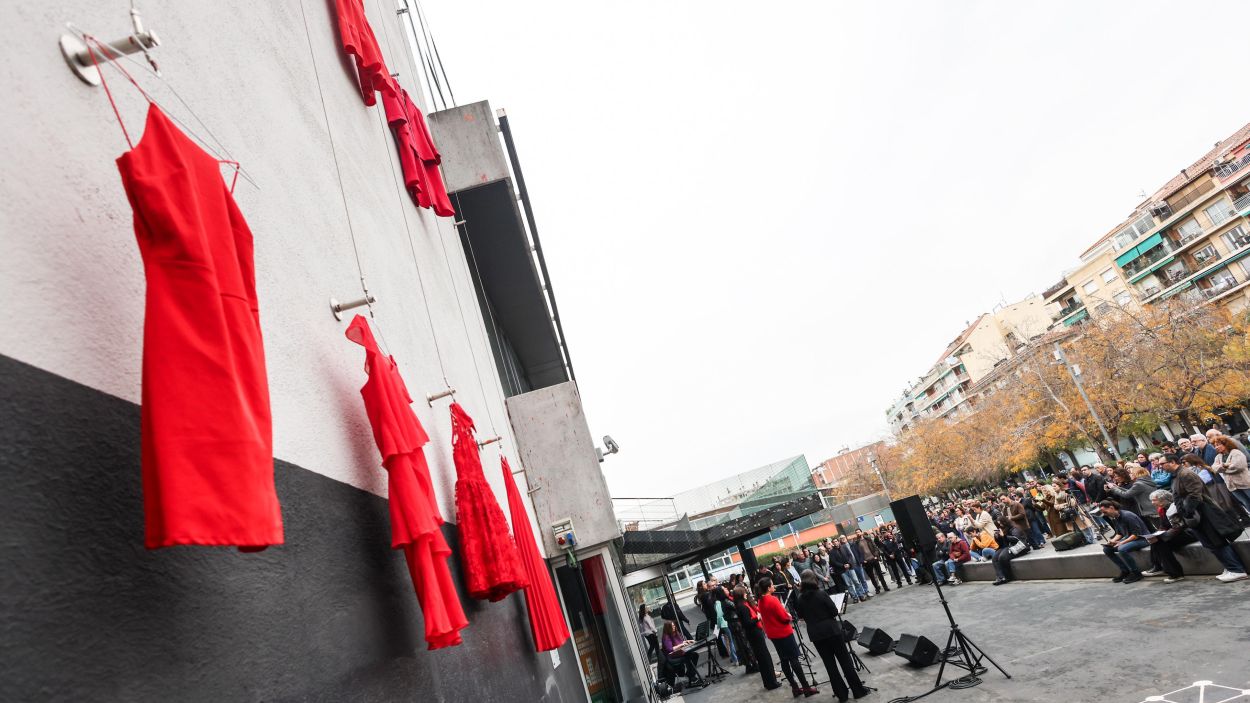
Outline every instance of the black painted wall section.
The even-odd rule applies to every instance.
[[[523,595],[492,604],[462,598],[470,623],[460,647],[426,652],[421,617],[401,554],[390,549],[386,500],[282,461],[276,462],[277,489],[283,509],[287,545],[251,555],[224,548],[182,547],[150,552],[142,547],[138,406],[0,355],[0,507],[4,528],[0,544],[0,699],[18,701],[397,701],[585,701],[571,641],[560,650],[561,665],[553,671],[549,655],[533,653]],[[446,526],[449,543],[455,544],[454,526]]]

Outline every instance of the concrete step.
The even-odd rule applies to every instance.
[[[1110,578],[1119,574],[1118,568],[1103,554],[1101,543],[1057,553],[1050,545],[1011,561],[1013,574],[1017,579],[1028,580],[1092,578]],[[1215,575],[1222,572],[1222,566],[1212,553],[1196,542],[1183,548],[1178,556],[1186,575]],[[990,562],[968,562],[959,567],[959,578],[968,581],[992,581],[997,578]],[[1244,534],[1234,545],[1243,561],[1250,566],[1250,539]],[[1141,550],[1132,555],[1143,571],[1150,568],[1149,551]]]

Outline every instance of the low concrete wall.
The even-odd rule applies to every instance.
[[[1013,574],[1017,579],[1028,580],[1090,578],[1111,578],[1119,573],[1118,569],[1102,552],[1101,544],[1096,544],[1058,553],[1050,547],[1032,552],[1011,562]],[[1178,556],[1186,575],[1213,575],[1221,573],[1223,568],[1211,552],[1196,542],[1183,548]],[[996,577],[992,564],[988,562],[965,563],[959,567],[960,578],[969,581],[993,581]],[[1250,540],[1243,536],[1235,545],[1244,563],[1250,564]],[[1148,549],[1133,554],[1135,561],[1144,570],[1151,568]]]

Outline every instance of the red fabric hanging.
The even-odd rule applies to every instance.
[[[149,101],[145,130],[138,143],[116,161],[133,213],[133,224],[145,271],[146,293],[142,365],[141,456],[146,548],[151,549],[175,545],[233,545],[246,552],[284,543],[280,506],[275,492],[270,403],[255,281],[252,234],[220,172],[219,161],[186,136],[141,89],[119,62],[107,62],[122,72]],[[130,142],[95,51],[108,54],[93,37],[85,38],[125,137]]]
[[[501,508],[484,476],[472,420],[458,403],[452,403],[450,410],[453,445],[453,460],[457,470],[456,499],[461,561],[468,593],[473,598],[497,601],[528,584],[515,544],[508,537],[508,527]]]
[[[569,638],[569,632],[551,580],[547,565],[539,552],[522,497],[519,491],[506,458],[501,458],[514,541],[517,547],[521,563],[530,584],[525,587],[525,597],[535,648],[540,652],[558,648]]]
[[[430,208],[439,216],[452,216],[456,213],[450,201],[439,168],[442,159],[435,146],[422,113],[403,88],[397,86],[396,95],[383,94],[383,103],[387,119],[393,130],[406,188],[419,207]]]
[[[353,57],[357,68],[359,89],[365,104],[371,106],[376,103],[375,91],[383,91],[384,96],[396,94],[396,85],[391,77],[378,43],[369,23],[363,7],[362,0],[335,0],[338,24],[341,42],[345,51]]]
[[[361,392],[376,442],[388,474],[388,487],[393,549],[403,549],[411,578],[423,612],[428,648],[432,649],[461,644],[460,632],[467,624],[447,563],[451,551],[440,531],[441,519],[423,449],[429,438],[411,408],[412,401],[393,357],[382,354],[364,317],[356,315],[346,331],[347,338],[365,347],[368,379]]]

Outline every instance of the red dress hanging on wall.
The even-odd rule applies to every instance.
[[[569,632],[549,574],[548,568],[538,549],[521,494],[518,489],[506,458],[501,458],[502,467],[514,537],[520,560],[529,583],[525,588],[525,599],[536,651],[545,651],[558,648],[569,638]]]
[[[440,530],[442,522],[423,450],[429,439],[411,408],[412,401],[393,358],[382,354],[365,319],[357,314],[347,329],[346,336],[365,348],[368,379],[361,391],[377,445],[388,473],[388,487],[393,549],[403,549],[412,581],[423,612],[428,648],[432,650],[462,643],[459,631],[468,625],[446,562],[451,552]]]
[[[402,87],[398,87],[395,95],[383,93],[383,103],[387,120],[393,130],[406,188],[418,206],[433,209],[436,215],[446,217],[455,214],[439,169],[441,157],[436,148],[421,111]]]
[[[222,177],[218,160],[187,137],[144,92],[149,104],[144,135],[116,161],[134,216],[134,227],[145,270],[146,283],[141,414],[142,468],[146,547],[150,549],[174,545],[233,545],[249,552],[284,543],[281,513],[275,489],[270,405],[254,274],[252,234]]]
[[[515,544],[509,539],[508,526],[502,511],[483,473],[472,420],[457,402],[450,407],[453,444],[453,460],[457,469],[456,503],[460,545],[460,554],[468,593],[472,598],[497,601],[528,584]]]
[[[344,51],[353,57],[357,69],[359,90],[365,104],[371,106],[376,103],[375,92],[380,90],[385,94],[395,94],[396,88],[363,7],[362,0],[335,0],[339,32]]]

